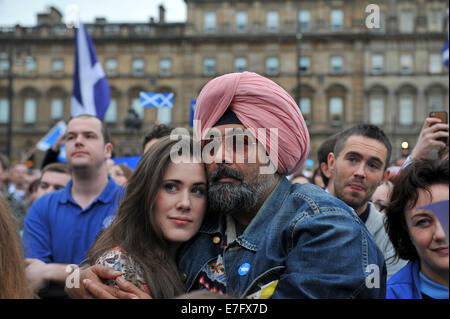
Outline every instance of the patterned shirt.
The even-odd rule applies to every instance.
[[[150,294],[149,288],[144,279],[142,269],[134,260],[123,253],[121,247],[116,247],[111,250],[106,252],[101,256],[97,259],[96,263],[108,267],[110,267],[118,271],[122,272],[122,276],[127,280],[145,292]],[[108,280],[104,284],[117,287],[117,286],[114,280]]]
[[[223,260],[223,256],[227,246],[235,240],[245,230],[245,226],[238,224],[231,216],[227,216],[227,226],[225,232],[225,236],[223,236],[221,244],[221,251],[218,257],[207,264],[201,271],[198,276],[197,289],[204,290],[221,294],[226,294],[226,273],[225,266]]]

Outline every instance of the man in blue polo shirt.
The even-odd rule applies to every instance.
[[[33,203],[29,210],[25,220],[23,240],[27,267],[27,277],[34,289],[39,290],[45,287],[50,281],[64,282],[67,275],[68,264],[79,264],[85,257],[100,231],[109,225],[117,209],[122,189],[108,176],[106,163],[111,156],[112,146],[105,125],[96,117],[88,115],[82,115],[72,119],[68,125],[66,133],[66,153],[67,161],[72,169],[72,179],[65,188],[43,196]]]

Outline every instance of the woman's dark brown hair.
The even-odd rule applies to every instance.
[[[12,210],[6,200],[0,194],[0,299],[13,298],[35,298],[28,286],[25,274],[25,263],[20,239],[18,233],[18,227],[13,215]]]
[[[420,189],[429,192],[430,186],[440,184],[449,184],[449,164],[448,160],[438,160],[422,159],[420,160],[415,160],[401,171],[395,181],[390,203],[386,209],[386,217],[385,224],[386,230],[396,252],[396,257],[412,261],[419,260],[418,254],[410,238],[405,217],[406,212],[413,208],[417,202]]]
[[[125,254],[136,262],[142,269],[144,278],[153,298],[171,298],[186,292],[174,260],[170,255],[168,247],[162,232],[158,226],[152,213],[156,196],[162,185],[163,180],[171,160],[171,152],[180,147],[189,147],[191,156],[193,149],[193,139],[185,137],[181,140],[173,140],[169,136],[162,138],[145,153],[128,181],[126,191],[113,222],[99,237],[88,254],[87,261],[92,266],[101,255],[119,245]],[[177,147],[173,148],[176,143]]]

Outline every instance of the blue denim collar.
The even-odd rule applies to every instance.
[[[253,251],[258,251],[258,244],[261,240],[261,239],[267,232],[268,223],[273,219],[273,215],[277,213],[281,208],[285,199],[286,199],[289,193],[288,191],[291,185],[287,179],[282,176],[275,188],[263,204],[255,217],[247,227],[242,235],[237,238],[236,242],[243,247]]]

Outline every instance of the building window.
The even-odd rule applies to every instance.
[[[143,119],[144,117],[144,108],[141,104],[140,102],[140,98],[134,98],[133,100],[132,98],[132,103],[131,107],[138,115],[140,119]]]
[[[299,62],[300,73],[303,74],[309,74],[310,72],[310,57],[300,57]]]
[[[245,32],[247,30],[247,26],[248,20],[247,12],[241,11],[236,13],[236,27],[237,31],[241,32]]]
[[[331,69],[332,73],[337,74],[342,73],[343,69],[343,58],[340,56],[332,56],[330,60],[331,65]]]
[[[216,72],[216,60],[213,58],[205,58],[203,63],[204,69],[204,75],[214,75]]]
[[[309,31],[311,28],[311,21],[310,11],[305,10],[301,10],[299,13],[299,27],[301,31]]]
[[[36,70],[37,66],[36,61],[33,57],[29,56],[28,56],[25,61],[25,73],[29,75],[32,75],[36,73]]]
[[[428,27],[429,31],[436,32],[442,32],[442,11],[440,10],[432,10],[429,12],[428,23]]]
[[[108,75],[113,76],[117,74],[117,70],[118,64],[117,59],[113,58],[109,58],[111,59],[107,59],[105,63],[106,73]]]
[[[266,73],[269,75],[274,75],[278,74],[279,70],[279,61],[278,57],[270,57],[266,59]]]
[[[240,57],[235,59],[235,72],[243,72],[247,70],[247,59],[243,57]]]
[[[111,98],[110,103],[105,114],[105,118],[104,119],[106,123],[115,123],[117,120],[117,101],[115,98]]]
[[[376,54],[378,55],[372,55],[371,60],[371,69],[372,73],[376,74],[380,74],[383,73],[384,69],[384,56],[382,55]]]
[[[414,30],[414,19],[413,12],[408,10],[406,11],[401,11],[400,13],[399,26],[400,32],[405,33],[412,33]]]
[[[63,73],[64,69],[64,63],[63,59],[53,59],[52,62],[52,72],[55,74],[59,74]]]
[[[145,63],[144,59],[138,58],[140,59],[134,59],[132,63],[133,75],[136,76],[143,76],[144,74],[145,67]]]
[[[442,71],[442,63],[443,65],[442,59],[442,55],[440,54],[430,54],[429,57],[429,72],[432,73],[441,73]]]
[[[444,103],[446,99],[446,89],[443,87],[439,85],[434,85],[434,86],[428,89],[426,93],[427,95],[428,105],[428,109],[430,112],[433,111],[443,111],[445,110]]]
[[[268,31],[275,32],[273,31],[278,31],[279,25],[279,13],[276,11],[271,11],[267,12],[267,27]]]
[[[169,76],[171,72],[172,63],[171,59],[167,58],[162,58],[164,59],[161,59],[159,64],[160,68],[160,74],[164,76]]]
[[[5,59],[0,59],[0,73],[6,74],[6,72],[7,74],[10,67],[10,65],[9,60]]]
[[[207,32],[214,32],[216,28],[216,13],[214,12],[205,12],[204,17],[204,30]]]
[[[8,123],[9,119],[9,100],[5,98],[0,98],[0,123]]]
[[[433,95],[429,97],[429,111],[442,111],[444,110],[443,105],[443,97],[439,95]]]
[[[330,120],[332,125],[341,125],[343,120],[343,98],[341,97],[331,97],[329,101]]]
[[[413,56],[410,54],[402,54],[400,58],[400,68],[401,66],[400,72],[403,74],[409,74],[413,72]]]
[[[336,9],[331,11],[331,29],[334,30],[342,30],[344,25],[344,16],[343,11],[339,9]]]
[[[63,99],[61,98],[56,98],[51,100],[51,118],[54,119],[61,119],[63,118],[64,108]]]
[[[150,28],[149,25],[136,25],[134,28],[135,35],[136,34],[141,35],[145,35],[149,33],[150,32]]]
[[[167,108],[158,108],[157,116],[158,120],[164,124],[170,124],[171,122],[171,112],[172,108]]]
[[[36,99],[32,98],[25,98],[24,103],[24,122],[27,123],[35,123],[36,121],[37,107]]]
[[[400,102],[399,109],[400,107],[399,114],[399,124],[402,125],[409,125],[413,124],[413,98],[409,96],[402,96],[404,97],[400,97]]]
[[[104,34],[107,35],[116,35],[120,34],[120,26],[118,25],[111,25],[109,24],[104,26]]]
[[[311,99],[308,97],[302,97],[304,98],[300,98],[299,104],[300,110],[305,121],[308,125],[311,121]]]
[[[383,125],[384,123],[384,99],[381,97],[371,97],[370,100],[370,111],[369,115],[370,119],[370,123],[376,125]]]

